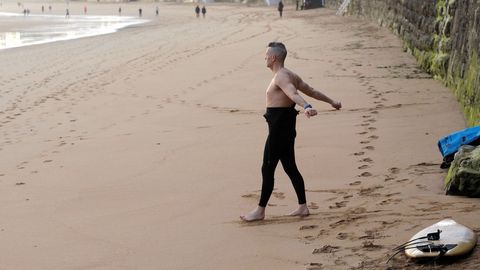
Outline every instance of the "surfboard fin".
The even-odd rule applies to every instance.
[[[443,256],[447,251],[456,247],[458,245],[454,244],[442,244],[436,245],[429,244],[425,245],[420,245],[415,247],[423,252],[431,252],[429,253],[435,252],[439,252],[439,257]]]
[[[442,231],[438,229],[437,232],[432,233],[428,233],[427,235],[427,239],[432,241],[439,240],[440,238],[440,234]]]

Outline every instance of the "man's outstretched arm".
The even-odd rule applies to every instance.
[[[299,90],[309,96],[318,100],[328,103],[334,108],[338,110],[342,107],[341,103],[333,100],[321,92],[317,90],[316,90],[310,86],[302,80],[299,84]]]

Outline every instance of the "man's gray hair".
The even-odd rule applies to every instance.
[[[287,51],[285,46],[283,43],[279,42],[270,42],[268,45],[268,47],[270,47],[272,52],[277,56],[282,63],[285,61],[287,55]]]

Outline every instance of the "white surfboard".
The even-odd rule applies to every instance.
[[[457,256],[466,254],[474,248],[477,242],[477,235],[470,229],[458,223],[451,219],[445,219],[428,227],[415,234],[410,240],[408,245],[405,249],[405,254],[411,258],[424,258],[442,256]],[[439,229],[440,231],[438,240],[432,240],[434,237],[419,239],[417,238],[425,237],[429,234],[438,232]]]

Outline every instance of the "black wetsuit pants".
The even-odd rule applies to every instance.
[[[265,208],[274,188],[274,175],[277,164],[280,160],[283,167],[290,179],[296,192],[299,204],[305,204],[306,200],[304,182],[303,178],[298,169],[295,162],[294,145],[296,134],[295,128],[298,111],[292,107],[283,108],[267,108],[266,112],[264,116],[268,124],[269,132],[265,145],[262,169],[262,178],[263,178],[261,195],[259,205]]]

